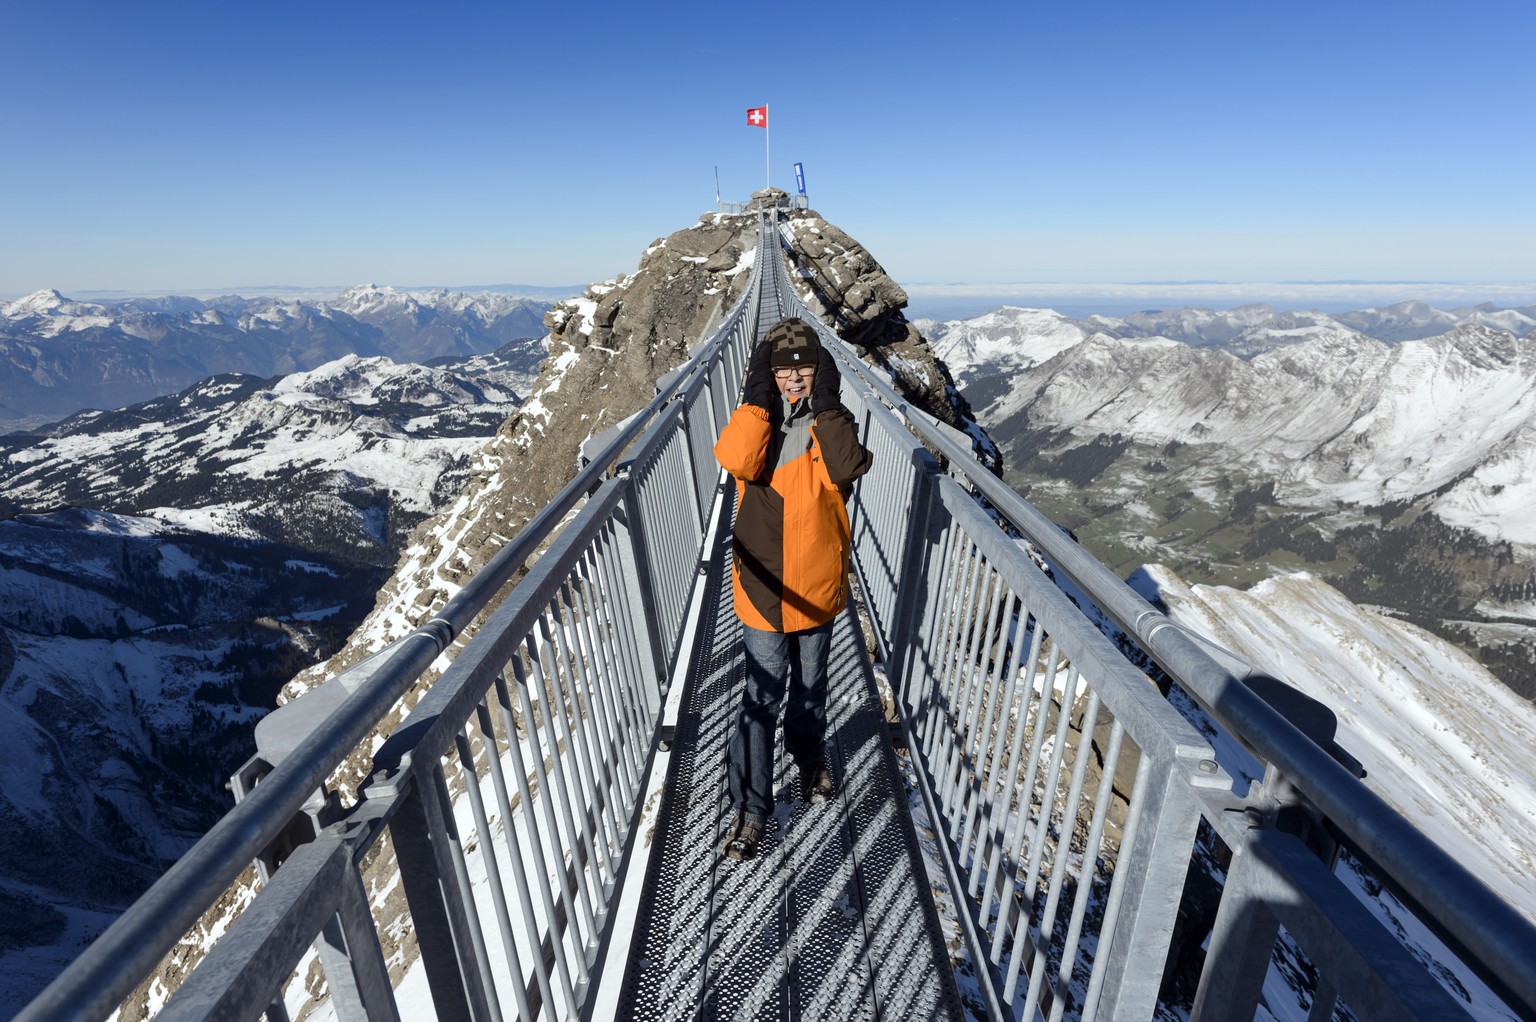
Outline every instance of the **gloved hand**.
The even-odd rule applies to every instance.
[[[816,415],[842,407],[840,395],[841,375],[835,360],[830,351],[824,345],[819,351],[815,376],[810,397],[812,414]]]
[[[770,410],[778,394],[770,364],[770,345],[766,343],[756,343],[750,353],[747,370],[744,378],[742,403],[757,406],[766,411]]]

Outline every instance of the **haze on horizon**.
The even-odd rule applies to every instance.
[[[175,1],[150,7],[21,5],[7,13],[7,59],[0,67],[5,158],[0,160],[0,297],[54,287],[63,292],[205,293],[256,287],[451,286],[512,282],[567,287],[630,271],[644,245],[714,208],[716,172],[725,201],[743,201],[766,181],[793,191],[792,163],[804,163],[811,205],[863,242],[901,283],[1063,281],[1089,286],[1148,281],[1419,281],[1536,287],[1535,105],[1520,61],[1498,58],[1489,39],[1536,36],[1536,6],[1525,0],[1476,0],[1460,7],[1367,0],[1342,8],[1313,0],[1278,8],[1233,7],[1203,0],[1163,9],[1118,2],[1092,9],[981,2],[958,9],[912,3],[824,8],[807,20],[686,2],[659,9],[607,4],[596,13],[463,2],[427,14],[392,0],[360,9],[280,3],[248,10]],[[746,124],[747,106],[770,105],[769,132]]]

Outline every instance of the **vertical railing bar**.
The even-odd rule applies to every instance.
[[[1014,883],[1021,889],[1017,897],[998,900],[999,928],[1007,927],[1012,936],[1012,958],[1009,962],[1007,990],[1011,991],[1023,964],[1018,956],[1021,946],[1028,947],[1029,926],[1035,920],[1035,894],[1040,888],[1040,862],[1044,855],[1044,845],[1054,817],[1061,763],[1060,753],[1071,716],[1072,699],[1077,695],[1077,668],[1068,665],[1060,709],[1055,717],[1054,740],[1044,776],[1040,780],[1040,815],[1034,825],[1034,838],[1028,840],[1028,855],[1025,848],[1028,825],[1019,828],[1013,855],[1015,868],[1022,864]],[[1050,720],[1047,712],[1036,735],[1040,740],[1029,765],[1029,779],[1022,791],[1034,803],[1034,784],[1041,761],[1040,751],[1044,746],[1044,727]],[[1048,712],[1055,691],[1055,672],[1051,672],[1051,684],[1040,692],[1040,707]],[[1052,665],[1060,664],[1061,659],[1052,649]]]
[[[946,684],[947,650],[957,631],[956,618],[961,604],[965,570],[969,565],[969,539],[958,525],[954,528],[953,545],[945,551],[939,574],[943,591],[936,604],[933,625],[926,637],[928,641],[926,648],[931,656],[928,673],[930,697],[925,715],[927,719],[923,750],[924,760],[929,764],[935,763],[934,750],[940,741],[947,704]]]
[[[434,825],[435,789],[424,781],[421,770],[411,771],[388,828],[400,871],[401,880],[418,943],[435,1015],[450,1022],[467,1022],[484,1019],[488,1011],[483,998],[477,994],[479,984],[469,982],[465,976],[474,969],[473,957],[465,952],[464,935],[467,924],[457,899],[444,844]]]
[[[574,987],[566,955],[560,952],[564,942],[557,933],[557,911],[549,876],[549,858],[546,852],[522,746],[524,740],[528,741],[533,759],[538,763],[542,760],[535,724],[520,665],[520,655],[515,653],[511,662],[522,709],[526,739],[519,739],[513,714],[512,700],[504,671],[496,680],[497,695],[509,741],[509,750],[530,845],[537,866],[540,898],[551,936],[551,945],[564,996],[574,1011]],[[575,920],[575,909],[566,885],[567,870],[561,868],[556,871],[560,881],[560,900],[566,920]],[[524,925],[532,948],[542,948],[543,941],[530,904],[524,911]],[[552,833],[557,833],[546,788],[541,777],[540,789],[547,794],[543,801],[545,824]],[[520,866],[518,870],[526,886],[526,866]],[[521,864],[521,848],[517,857]]]
[[[665,517],[667,528],[663,538],[667,556],[664,569],[668,613],[665,634],[668,643],[669,661],[675,656],[678,637],[682,631],[681,622],[686,610],[681,585],[685,582],[691,583],[693,576],[684,569],[683,560],[682,537],[693,535],[698,529],[688,529],[683,507],[679,502],[661,502],[667,513]],[[681,486],[683,482],[681,450],[677,450],[668,460],[662,483],[670,488]]]
[[[642,687],[638,694],[643,698],[646,718],[653,718],[660,708],[661,695],[670,662],[662,649],[654,615],[657,608],[648,604],[646,592],[642,588],[649,580],[642,574],[649,562],[648,542],[642,517],[636,507],[638,497],[630,484],[622,494],[622,516],[616,516],[615,523],[622,522],[622,540],[613,545],[620,562],[614,581],[627,589],[628,630],[643,636],[643,645],[640,649],[641,672],[637,677],[637,684],[645,677],[656,678],[656,685]],[[655,599],[653,589],[649,599]]]
[[[1046,671],[1038,687],[1038,701],[1030,734],[1030,749],[1027,758],[1025,780],[1016,788],[1021,803],[1005,839],[998,888],[998,912],[993,949],[993,964],[998,964],[1003,946],[1003,935],[1011,926],[1008,890],[1020,886],[1022,870],[1021,854],[1029,824],[1030,814],[1034,807],[1034,790],[1046,734],[1051,728],[1051,708],[1055,687],[1055,679],[1061,660],[1053,637],[1046,636],[1042,651],[1046,664]],[[1042,814],[1047,809],[1042,798]],[[1037,628],[1044,629],[1037,619]]]
[[[665,486],[665,462],[650,467],[643,479],[635,479],[636,506],[644,511],[642,518],[649,562],[642,566],[655,594],[655,601],[659,616],[659,637],[664,647],[664,662],[670,662],[672,654],[672,624],[675,614],[671,586],[675,574],[671,561],[674,524],[670,519],[669,510],[661,502],[645,499],[655,476],[663,477],[657,485]]]
[[[989,782],[990,751],[995,743],[992,733],[994,709],[1004,687],[1001,681],[1008,659],[1000,645],[1006,641],[1007,631],[1000,626],[1005,610],[1011,607],[1014,596],[1001,570],[993,567],[994,588],[990,598],[984,640],[977,652],[977,689],[970,708],[969,739],[960,762],[960,786],[957,814],[951,836],[956,848],[959,862],[966,863],[969,858],[970,835],[981,812],[984,786]]]
[[[973,636],[978,605],[978,591],[982,574],[987,567],[984,555],[977,544],[966,535],[964,560],[960,576],[961,582],[951,619],[945,624],[946,640],[942,652],[940,677],[946,698],[946,716],[949,724],[940,735],[947,742],[953,743],[960,726],[958,717],[965,662],[963,649],[968,639]],[[949,749],[945,746],[936,750],[932,762],[938,764]],[[948,816],[948,791],[943,795]]]
[[[975,588],[983,557],[978,547],[967,537],[961,575],[962,581],[954,602],[954,612],[946,623],[938,675],[939,689],[943,696],[943,712],[938,719],[941,725],[930,740],[933,746],[927,753],[927,762],[936,765],[943,761],[956,739],[955,734],[959,726],[957,714],[959,675],[963,667],[959,645],[972,624],[975,607]],[[942,787],[936,786],[945,817],[950,815],[949,792]],[[934,775],[941,780],[943,775]]]
[[[1032,967],[1026,1003],[1036,1004],[1049,963],[1049,952],[1056,931],[1060,893],[1070,869],[1071,843],[1081,811],[1082,789],[1088,761],[1091,757],[1091,736],[1096,725],[1100,702],[1098,692],[1090,687],[1083,720],[1079,728],[1079,741],[1074,753],[1074,763],[1060,823],[1046,902],[1039,922],[1039,952]]]
[[[620,595],[623,617],[614,621],[614,627],[629,637],[634,666],[629,687],[632,711],[641,733],[649,730],[648,723],[659,710],[659,699],[652,700],[651,688],[646,681],[654,672],[655,655],[647,649],[650,640],[643,603],[643,594],[629,587],[626,580],[627,555],[633,552],[625,546],[624,537],[630,530],[622,536],[616,524],[608,550],[609,554],[607,569],[609,583]],[[627,627],[617,628],[621,620]]]
[[[1066,949],[1075,949],[1080,937],[1091,893],[1109,805],[1113,800],[1113,783],[1124,738],[1124,728],[1120,719],[1113,719],[1105,752],[1101,775],[1081,869],[1078,874],[1078,890],[1065,943]],[[1063,1016],[1060,1006],[1064,1004],[1078,954],[1069,955],[1064,952],[1058,975],[1058,997],[1051,1022],[1060,1022]],[[1100,960],[1097,954],[1090,969],[1096,969]]]
[[[692,576],[683,571],[680,561],[680,539],[686,535],[680,507],[672,501],[656,501],[660,506],[663,530],[659,537],[664,559],[661,564],[662,578],[658,580],[665,595],[666,620],[662,638],[666,641],[669,663],[675,655],[677,638],[681,631],[680,623],[685,610],[679,590],[679,583],[685,580],[691,582]],[[675,487],[680,486],[677,444],[669,444],[663,455],[664,460],[658,473],[660,484],[670,492],[678,492]],[[657,536],[655,530],[648,532],[649,536]]]
[[[677,626],[675,636],[681,636],[695,575],[689,570],[696,561],[706,525],[703,514],[694,501],[677,501],[676,514],[681,526],[677,534],[673,585],[676,608],[675,621]],[[694,466],[688,446],[691,439],[684,420],[678,429],[678,449],[674,471],[680,493],[695,493]]]
[[[568,742],[575,742],[571,754],[575,764],[577,777],[586,797],[582,799],[580,817],[595,860],[587,865],[595,874],[596,881],[605,888],[612,878],[610,855],[614,845],[612,833],[608,833],[606,816],[603,812],[597,773],[582,720],[578,678],[575,659],[571,655],[565,633],[569,623],[560,619],[561,601],[557,595],[550,600],[548,613],[540,621],[540,628],[549,642],[550,620],[554,621],[554,646],[551,659],[569,673],[569,709],[563,691],[559,703],[560,716],[566,730]],[[598,837],[589,822],[592,815],[598,816],[598,825],[604,829],[602,853],[598,854]]]
[[[365,1019],[375,1022],[399,1022],[399,1014],[362,879],[355,865],[349,863],[335,914],[326,924],[315,945],[320,958],[333,1007],[339,1022],[360,1022]],[[274,1003],[284,1004],[280,994]]]
[[[1111,879],[1110,891],[1100,928],[1099,957],[1104,958],[1105,935],[1113,935],[1116,931],[1121,905],[1125,896],[1126,884],[1120,882],[1119,855],[1136,846],[1143,814],[1146,790],[1151,780],[1151,757],[1142,752],[1139,756],[1136,775],[1132,788],[1128,813],[1122,835],[1116,873]],[[1095,967],[1085,999],[1085,1012],[1082,1022],[1094,1022],[1110,969]]]
[[[463,844],[453,817],[452,802],[440,758],[428,768],[429,784],[422,786],[434,791],[437,802],[437,809],[446,839],[446,849],[452,868],[452,881],[457,887],[462,904],[466,928],[477,974],[466,974],[466,981],[477,980],[491,1019],[501,1018],[501,1011],[491,971],[485,939],[468,872]]]
[[[633,630],[618,627],[619,622],[631,620],[627,590],[613,584],[612,577],[616,558],[617,534],[610,529],[596,559],[597,574],[603,594],[611,594],[611,601],[605,601],[611,612],[600,617],[598,623],[612,638],[612,645],[618,654],[617,666],[619,674],[614,692],[622,729],[637,739],[630,747],[630,758],[637,778],[643,769],[645,752],[639,740],[649,731],[644,725],[638,689],[642,678],[642,663]]]
[[[532,893],[528,883],[520,842],[516,840],[516,820],[510,801],[492,714],[487,701],[483,699],[475,711],[482,738],[495,753],[488,757],[488,769],[498,810],[501,815],[511,870],[524,930],[529,940],[534,976],[541,1004],[554,1004],[548,968],[541,952],[541,941],[532,914]],[[533,1018],[535,1010],[528,1002],[523,970],[514,937],[504,932],[514,976],[514,995],[521,1018]],[[503,724],[510,753],[521,741],[503,703]],[[505,690],[504,681],[497,677],[498,699]],[[526,801],[519,801],[524,813],[532,809]],[[514,763],[521,762],[519,755],[514,758]]]
[[[952,840],[955,836],[961,806],[955,803],[963,801],[962,790],[957,772],[963,775],[965,758],[969,744],[968,716],[980,683],[980,673],[975,662],[979,647],[983,621],[990,610],[990,601],[995,594],[999,574],[978,550],[977,575],[972,592],[975,597],[973,616],[967,621],[966,636],[957,637],[959,673],[957,683],[952,730],[954,740],[943,763],[938,764],[938,778],[947,817],[945,831]]]
[[[632,621],[627,588],[614,582],[618,542],[616,525],[610,524],[604,532],[603,542],[596,552],[597,578],[610,613],[600,617],[599,623],[613,638],[613,645],[620,657],[620,685],[614,690],[623,715],[625,730],[637,736],[646,732],[642,724],[638,689],[643,673],[642,659],[633,629],[618,627],[618,621]],[[637,774],[642,765],[642,751],[636,747],[631,753]]]
[[[563,703],[558,675],[550,672],[543,659],[550,646],[546,619],[541,616],[531,646],[531,676],[546,700],[545,720],[550,764],[545,774],[553,779],[543,781],[556,796],[569,844],[562,846],[562,854],[568,852],[579,873],[584,875],[586,867],[581,862],[584,835],[589,838],[585,813],[576,814],[567,779],[559,732],[561,713],[558,704]],[[595,932],[595,917],[588,885],[578,879],[575,884],[581,915],[579,928],[573,923],[571,932],[576,935],[576,947],[584,947],[589,935]],[[564,864],[562,859],[557,862],[563,870]],[[581,818],[581,825],[576,824],[578,814]]]
[[[511,921],[496,855],[496,847],[479,784],[472,746],[466,726],[454,738],[474,822],[481,836],[480,848],[498,929],[505,948],[504,952],[512,980],[513,995],[521,1018],[531,1017],[524,987],[524,975],[512,931]],[[494,734],[485,732],[482,719],[482,745],[489,761],[497,761],[500,755]],[[513,855],[517,853],[510,841],[513,825],[510,817],[503,817],[503,827]],[[476,714],[484,710],[483,699]]]
[[[578,584],[570,584],[567,595],[575,604],[578,626],[577,638],[593,668],[593,680],[590,686],[589,696],[598,725],[598,734],[607,750],[603,756],[606,797],[604,801],[614,815],[612,822],[621,844],[627,830],[627,810],[623,818],[618,815],[618,803],[621,797],[626,805],[634,798],[635,783],[623,746],[626,738],[616,727],[611,700],[613,687],[612,668],[607,652],[598,642],[592,619],[597,611],[591,600],[587,572],[591,571],[588,551],[584,552],[578,568],[583,572]]]
[[[592,619],[596,640],[605,650],[611,680],[607,693],[615,733],[624,737],[625,760],[630,780],[631,799],[638,789],[644,754],[638,739],[643,732],[637,725],[638,716],[630,696],[630,683],[638,674],[639,657],[634,651],[632,639],[615,626],[625,612],[624,602],[607,581],[610,551],[615,539],[611,529],[604,532],[600,542],[590,553],[591,577],[595,586],[590,600],[594,613]],[[602,606],[597,605],[599,594],[603,597]]]
[[[1019,915],[1013,929],[1012,948],[1004,994],[1005,1000],[1011,1001],[1015,993],[1018,976],[1023,964],[1023,951],[1033,946],[1029,936],[1032,923],[1044,930],[1044,919],[1035,915],[1034,902],[1040,887],[1040,872],[1044,868],[1047,839],[1060,797],[1061,769],[1079,673],[1075,665],[1069,665],[1061,699],[1061,708],[1056,719],[1055,738],[1043,784],[1040,813],[1029,851],[1022,894],[1017,903],[1005,903],[1001,907]]]
[[[892,443],[886,442],[874,462],[877,467],[884,462],[897,466],[899,470],[885,473],[889,480],[886,484],[877,486],[861,485],[858,502],[862,507],[867,500],[875,509],[874,515],[864,515],[871,535],[875,537],[878,549],[891,552],[889,568],[881,558],[882,571],[864,573],[878,583],[879,591],[876,595],[880,605],[882,626],[889,632],[893,627],[900,601],[898,580],[905,567],[904,560],[912,553],[907,537],[895,535],[898,500],[910,500],[916,490],[917,470],[910,460],[903,466],[898,462]],[[921,494],[917,494],[917,500],[924,500]]]
[[[552,867],[558,879],[561,901],[565,907],[568,926],[576,930],[578,917],[575,893],[571,889],[576,883],[570,872],[565,868],[559,827],[556,816],[555,798],[551,797],[552,788],[545,765],[537,721],[531,701],[529,679],[525,675],[521,657],[516,655],[511,659],[528,734],[535,776],[541,793],[545,825],[556,846],[551,855],[535,828],[530,828],[530,835],[536,847],[543,882],[548,884],[548,872]],[[583,984],[588,980],[584,955],[573,955],[577,968],[576,982]],[[537,666],[537,654],[528,647],[533,637],[529,636],[521,647],[529,654],[530,671]],[[520,790],[526,787],[526,776],[520,772]],[[584,945],[584,939],[577,935],[577,946]],[[532,797],[524,793],[525,800]]]
[[[937,542],[923,548],[929,559],[926,563],[934,565],[937,570],[921,572],[926,589],[922,618],[913,630],[913,638],[906,647],[902,672],[901,701],[913,717],[914,730],[925,747],[933,715],[934,685],[933,640],[944,598],[943,591],[948,584],[947,569],[950,548],[960,530],[953,517],[947,514],[941,500],[931,497],[925,502],[931,515],[944,515]]]
[[[1009,637],[1009,648],[1006,656],[1000,656],[995,659],[997,670],[991,678],[986,717],[980,730],[987,743],[986,748],[978,758],[978,781],[974,793],[975,810],[972,821],[963,831],[959,854],[962,862],[973,859],[978,866],[984,854],[983,840],[993,809],[992,791],[1006,741],[1006,728],[1004,708],[1008,705],[1011,687],[1019,667],[1028,615],[1021,596],[1010,589],[1005,605],[1008,623],[1003,634]]]
[[[1039,873],[1043,866],[1050,827],[1062,797],[1060,786],[1062,770],[1071,724],[1072,709],[1081,675],[1075,664],[1069,663],[1061,697],[1061,708],[1057,716],[1055,736],[1043,789],[1041,810],[1030,852],[1027,874],[1028,880],[1026,904],[1031,904],[1039,886]]]
[[[983,756],[986,737],[981,728],[981,708],[985,701],[990,709],[990,696],[998,686],[992,683],[1005,658],[986,652],[992,647],[991,638],[996,632],[1006,589],[1002,572],[993,567],[992,586],[988,596],[985,629],[968,662],[982,661],[990,667],[977,662],[972,668],[976,683],[970,696],[968,738],[957,761],[958,802],[955,821],[950,832],[952,840],[960,841],[962,830],[969,830],[969,815],[977,804],[984,769]],[[966,762],[970,761],[971,783],[965,784]]]
[[[1309,1011],[1307,1022],[1331,1022],[1337,1005],[1338,996],[1331,972],[1327,970],[1319,970],[1317,982],[1312,1005]]]
[[[716,372],[721,362],[717,358],[704,380],[697,397],[690,404],[685,421],[688,425],[690,451],[693,456],[694,497],[701,526],[707,525],[713,500],[715,474],[718,470],[712,458],[713,448],[719,437],[716,422]]]
[[[1030,731],[1029,716],[1035,693],[1035,683],[1042,655],[1044,628],[1039,620],[1030,614],[1025,624],[1032,620],[1029,658],[1025,677],[1011,683],[1011,689],[1019,695],[1007,769],[999,775],[993,799],[993,815],[1001,811],[1002,819],[987,827],[987,841],[991,848],[986,873],[987,887],[981,903],[981,918],[987,918],[994,889],[1000,889],[1002,879],[998,874],[1000,862],[1006,845],[1014,784],[1022,767],[1021,760],[1025,735]],[[977,881],[973,876],[970,893],[974,897],[978,894]]]
[[[644,537],[643,547],[636,546],[637,572],[645,575],[644,583],[649,586],[652,597],[652,612],[658,617],[655,640],[663,643],[661,659],[664,664],[670,657],[670,645],[666,637],[670,629],[665,622],[671,615],[666,585],[666,540],[669,530],[653,518],[658,512],[652,506],[653,502],[646,499],[652,464],[631,466],[629,477],[630,505],[634,510],[638,533]],[[638,564],[639,554],[643,548],[647,563]]]

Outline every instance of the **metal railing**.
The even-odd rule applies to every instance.
[[[1314,742],[1244,680],[1242,668],[1179,628],[973,457],[969,439],[915,408],[822,326],[823,339],[862,386],[844,387],[845,400],[861,413],[877,458],[853,505],[857,567],[881,652],[901,699],[931,813],[946,823],[955,881],[969,893],[973,954],[993,965],[992,1011],[1025,1018],[1034,1005],[1047,1017],[1147,1018],[1162,978],[1198,824],[1203,820],[1232,853],[1191,1018],[1252,1019],[1282,926],[1317,971],[1311,1018],[1328,1018],[1339,1001],[1364,1020],[1468,1018],[1466,1003],[1451,996],[1330,871],[1334,844],[1349,850],[1406,903],[1519,1017],[1536,1020],[1536,928],[1363,784],[1339,749]],[[1146,704],[1158,690],[1098,633],[1096,611],[1140,647],[1149,669],[1162,671],[1265,766],[1264,784],[1241,794],[1194,730],[1176,714]],[[1119,847],[1099,846],[1107,789],[1083,797],[1083,764],[1090,746],[1102,780],[1129,761],[1136,764]],[[1005,532],[1019,536],[1041,555],[1056,584],[1040,585],[1046,574]],[[1069,916],[1057,918],[1063,883],[1078,893]],[[1096,736],[1094,712],[1107,712],[1115,724]],[[1082,921],[1088,908],[1104,913],[1096,933]],[[1017,1000],[1017,975],[1030,969],[1025,1001]],[[1034,756],[1016,756],[1026,736]],[[1090,883],[1103,888],[1081,903]]]
[[[245,797],[16,1018],[20,1020],[104,1019],[141,983],[251,864],[291,839],[295,820],[315,819],[316,839],[295,849],[163,1009],[174,1017],[256,1017],[314,941],[340,1017],[393,1018],[395,1009],[357,866],[387,831],[400,867],[434,997],[444,1018],[473,1007],[477,1019],[496,994],[487,976],[527,968],[524,980],[502,985],[520,1005],[579,1000],[634,808],[635,779],[649,750],[669,662],[678,650],[684,594],[702,543],[701,515],[716,481],[697,476],[695,451],[733,408],[746,350],[754,335],[759,267],[747,293],[684,367],[660,380],[654,401],[607,436],[599,454],[425,625],[329,682],[351,691],[281,762],[245,774]],[[479,835],[492,820],[510,835],[508,773],[524,808],[540,793],[541,813],[518,812],[531,857],[505,862],[518,893],[518,932],[507,938],[513,907],[498,903],[494,929],[483,930],[464,894],[468,861],[450,805],[467,806]],[[467,626],[480,616],[578,505],[581,510],[375,755],[357,804],[344,814],[317,815],[317,793]],[[489,816],[465,765],[471,760],[499,782]],[[532,766],[532,775],[487,755],[493,737],[507,755]],[[498,869],[496,855],[479,855],[477,868]],[[765,219],[758,237],[776,241]],[[499,942],[506,963],[490,961]]]
[[[1532,1017],[1534,930],[1213,658],[973,459],[965,439],[927,418],[822,327],[845,376],[843,394],[876,458],[850,505],[859,585],[883,666],[897,694],[924,804],[937,828],[967,947],[993,1018],[1151,1019],[1202,823],[1233,850],[1192,1017],[1252,1018],[1281,927],[1317,965],[1310,1017],[1328,1018],[1340,999],[1361,1019],[1465,1017],[1465,1011],[1342,886],[1313,847],[1277,826],[1294,806],[1410,895],[1524,1017]],[[764,217],[750,292],[683,369],[659,381],[656,401],[600,442],[592,463],[426,626],[347,673],[351,695],[249,790],[249,795],[18,1018],[104,1019],[258,854],[272,857],[272,876],[163,1009],[171,1018],[255,1018],[314,950],[339,1019],[398,1019],[395,934],[381,933],[377,877],[399,877],[438,1018],[577,1017],[603,973],[605,945],[636,837],[638,804],[719,478],[710,450],[735,401],[748,346],[763,323],[794,312],[815,323],[788,286],[775,230]],[[1205,741],[1062,588],[1099,609],[1269,767],[1264,786],[1239,797]],[[351,808],[315,814],[316,793],[472,619],[490,616],[377,752]],[[309,804],[317,833],[280,859],[271,853]],[[579,506],[579,511],[529,568],[531,556]],[[527,570],[497,607],[491,598]]]

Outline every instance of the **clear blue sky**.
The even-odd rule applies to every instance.
[[[140,3],[10,0],[0,11],[0,291],[173,290],[272,285],[582,284],[633,269],[645,245],[713,208],[717,165],[724,198],[742,200],[764,183],[764,132],[745,123],[748,106],[770,105],[773,183],[793,190],[792,162],[805,163],[812,206],[864,243],[900,282],[1368,279],[1536,282],[1536,93],[1527,58],[1536,28],[1533,0],[1243,3],[839,3],[803,5],[646,4]]]

